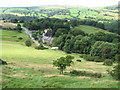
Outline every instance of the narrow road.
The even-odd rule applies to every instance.
[[[36,45],[40,45],[38,41],[37,41],[32,37],[32,33],[26,28],[25,27],[21,27],[24,31],[30,38]],[[11,23],[12,24],[16,26],[17,26],[17,24]]]
[[[30,38],[35,44],[40,45],[38,42],[39,41],[37,41],[32,37],[32,33],[26,28],[25,27],[21,27],[24,31]]]

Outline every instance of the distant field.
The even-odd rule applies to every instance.
[[[0,46],[4,47],[3,48],[2,52],[2,59],[8,62],[8,65],[4,66],[2,66],[3,88],[53,88],[51,87],[56,88],[118,88],[118,81],[116,81],[111,77],[108,75],[106,70],[112,68],[112,66],[106,66],[102,65],[103,63],[90,62],[85,60],[77,55],[75,54],[71,54],[75,57],[74,62],[74,63],[71,67],[67,68],[66,72],[68,72],[72,70],[77,70],[94,72],[103,73],[101,74],[105,77],[100,78],[96,78],[81,76],[75,76],[63,75],[59,75],[59,73],[57,69],[52,65],[52,61],[62,56],[66,56],[67,54],[61,51],[57,50],[48,50],[50,49],[42,50],[37,50],[32,47],[28,47],[23,44],[24,42],[24,40],[28,39],[27,35],[23,34],[24,33],[19,33],[12,31],[7,31],[3,30],[2,29],[3,33],[1,36],[3,37],[2,45],[0,42]],[[22,37],[25,39],[21,41],[15,41],[18,37]],[[75,60],[80,59],[82,60],[82,62],[78,62]],[[18,36],[16,37],[12,38],[14,37],[12,36]]]
[[[48,15],[51,14],[50,18],[61,18],[59,19],[67,18],[72,19],[70,18],[75,18],[84,19],[85,17],[89,17],[86,19],[90,19],[93,18],[93,20],[98,20],[98,18],[100,22],[100,19],[115,20],[119,19],[118,18],[118,10],[116,9],[111,10],[109,9],[105,9],[104,7],[100,8],[92,8],[84,7],[64,6],[39,6],[37,7],[27,7],[17,8],[19,7],[13,8],[2,8],[2,9],[0,8],[1,11],[4,11],[0,14],[8,14],[20,16],[36,16],[40,18],[46,17],[50,16]],[[65,10],[69,11],[65,13],[64,12]],[[58,11],[61,10],[63,10],[63,13],[62,11],[60,12]],[[58,13],[62,13],[61,14],[61,16],[59,16],[60,14]],[[67,17],[68,12],[69,14]],[[73,17],[70,16],[72,15]],[[79,18],[78,16],[79,14]]]
[[[90,26],[85,25],[81,25],[74,28],[79,28],[86,33],[88,33],[92,34],[93,32],[93,34],[100,31],[107,33],[114,34],[111,32],[109,32],[105,30],[98,28]]]

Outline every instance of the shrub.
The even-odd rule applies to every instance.
[[[83,57],[86,55],[83,54],[79,55],[81,58],[85,58]]]
[[[80,61],[82,60],[78,59],[75,61],[82,62]]]
[[[46,49],[48,49],[41,44],[40,45],[35,47],[35,49],[41,50],[40,49],[42,50]]]
[[[82,57],[88,61],[92,61],[99,62],[103,62],[105,60],[103,59],[98,56],[95,56],[85,55]]]
[[[89,55],[86,55],[82,57],[88,61],[94,61],[94,57]]]
[[[119,63],[113,68],[114,69],[110,71],[109,69],[108,72],[114,79],[115,79],[120,81],[120,63]]]
[[[31,40],[26,40],[25,43],[25,45],[29,47],[29,46],[33,45],[32,44]]]
[[[113,65],[113,61],[110,59],[106,59],[103,64],[104,65],[110,66]]]
[[[115,60],[116,62],[120,62],[120,54],[116,54],[115,56]]]
[[[94,73],[85,71],[81,71],[73,70],[69,73],[72,75],[81,76],[87,76],[91,77],[100,78],[102,77],[102,74],[98,73]]]
[[[105,60],[101,58],[94,58],[94,61],[97,62],[103,62]]]
[[[24,38],[20,37],[17,39],[21,40]]]
[[[7,62],[2,60],[1,58],[0,60],[0,65],[7,65]]]

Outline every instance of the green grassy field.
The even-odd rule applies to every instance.
[[[102,29],[91,26],[85,25],[81,25],[74,28],[77,28],[75,29],[79,28],[86,33],[88,33],[93,34],[101,31],[102,32],[106,33],[113,34],[113,33]]]
[[[72,70],[76,70],[93,72],[97,72],[102,74],[104,76],[101,78],[97,78],[81,76],[80,76],[60,75],[56,67],[53,67],[52,62],[58,58],[62,56],[66,56],[67,54],[61,51],[57,50],[48,50],[50,49],[42,50],[37,50],[32,47],[28,47],[24,45],[24,41],[28,39],[28,36],[22,33],[20,33],[13,31],[7,31],[3,30],[2,29],[3,33],[1,36],[3,37],[2,43],[0,43],[0,47],[1,45],[3,47],[2,52],[2,59],[8,62],[8,65],[3,66],[0,66],[1,67],[2,67],[2,78],[3,88],[118,88],[118,81],[115,81],[112,77],[108,75],[106,70],[112,68],[112,66],[106,66],[102,65],[103,63],[90,62],[85,60],[77,55],[75,54],[71,54],[75,57],[74,62],[74,63],[71,67],[67,68],[65,72],[68,72]],[[24,38],[21,42],[20,40],[16,41],[18,37],[22,37]],[[76,59],[80,59],[83,61],[81,62],[77,62]],[[12,36],[18,36],[13,38],[12,37]]]

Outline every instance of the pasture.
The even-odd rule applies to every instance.
[[[61,51],[57,50],[52,50],[48,49],[44,50],[37,50],[32,47],[28,47],[24,45],[24,41],[28,39],[28,36],[23,33],[19,33],[14,31],[8,31],[2,30],[3,32],[4,33],[0,35],[1,36],[3,37],[2,43],[0,43],[0,48],[2,45],[2,59],[8,62],[8,65],[2,66],[1,65],[2,73],[2,78],[3,88],[118,88],[118,81],[114,80],[111,76],[109,76],[106,70],[111,69],[112,69],[113,66],[104,66],[103,63],[90,62],[83,59],[84,58],[79,57],[79,54],[70,54],[75,57],[73,61],[74,61],[74,64],[70,67],[68,67],[65,71],[67,74],[62,75],[61,76],[56,68],[57,67],[53,67],[52,62],[58,58],[64,56],[68,55],[67,54]],[[104,76],[101,78],[97,78],[82,76],[73,76],[69,75],[69,72],[70,70],[76,70],[94,72],[100,73]],[[20,40],[16,41],[16,39],[19,37],[23,37],[23,39],[21,42]],[[79,59],[83,61],[82,62],[78,62],[75,60]],[[18,36],[13,38],[12,37],[12,36]]]
[[[82,25],[75,27],[76,29],[79,28],[86,33],[95,34],[93,33],[102,32],[112,34],[113,34],[113,33],[102,29],[91,26],[85,25]]]

